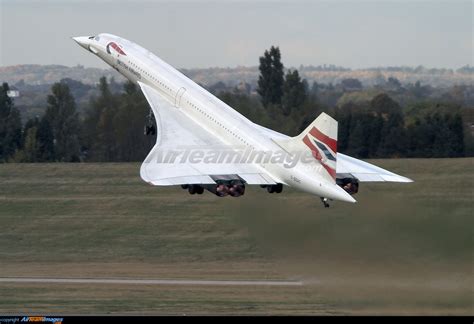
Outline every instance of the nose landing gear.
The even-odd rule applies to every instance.
[[[328,202],[328,198],[320,197],[322,198],[320,198],[325,208],[329,208],[330,206]]]

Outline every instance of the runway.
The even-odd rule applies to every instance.
[[[120,284],[143,285],[187,285],[191,286],[195,285],[208,286],[301,286],[304,284],[300,281],[266,280],[193,280],[171,279],[141,279],[119,278],[42,278],[8,277],[0,278],[0,283],[43,283],[66,284]]]

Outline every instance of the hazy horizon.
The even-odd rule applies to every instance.
[[[369,68],[397,66],[456,69],[466,65],[472,65],[473,5],[471,1],[420,1],[416,2],[318,1],[260,1],[256,3],[247,1],[180,1],[176,2],[133,0],[112,1],[0,0],[0,66],[27,64],[78,66],[108,68],[106,64],[77,45],[70,37],[108,32],[127,38],[143,46],[178,68],[245,67],[258,66],[258,58],[272,45],[279,46],[282,53],[282,61],[286,67],[334,65],[355,70]]]
[[[348,69],[352,71],[361,71],[375,69],[403,68],[414,69],[420,66],[428,70],[432,69],[439,70],[450,70],[455,71],[461,68],[468,66],[474,68],[474,66],[470,64],[466,64],[458,67],[426,66],[424,65],[412,66],[403,65],[397,66],[398,65],[386,66],[373,66],[361,67],[353,68],[345,66],[333,65],[337,68],[341,68]],[[18,63],[20,64],[4,65],[0,65],[0,68],[20,66],[34,65],[43,66],[63,66],[69,68],[75,68],[79,66],[84,68],[88,68],[109,69],[114,70],[113,68],[107,65],[102,64],[99,66],[86,65],[79,63],[74,65],[56,64],[55,63],[49,64],[27,63]],[[186,67],[174,66],[179,69],[194,70],[221,69],[236,69],[243,68],[248,69],[253,68],[258,69],[258,64],[253,65],[248,65],[226,66],[218,66]],[[297,66],[289,65],[285,65],[284,69],[296,69],[302,66],[306,68],[312,67],[316,68],[320,66],[322,67],[325,64],[317,65],[313,65],[309,64],[307,65],[301,64]],[[329,63],[325,66],[329,68],[332,64]]]

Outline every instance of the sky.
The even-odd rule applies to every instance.
[[[458,68],[467,64],[473,65],[473,1],[456,0],[452,1],[347,1],[240,1],[230,0],[213,1],[87,0],[0,0],[0,66],[23,64],[59,64],[69,66],[79,65],[106,68],[106,64],[75,44],[70,37],[96,34],[106,32],[126,38],[148,49],[169,63],[179,68],[257,66],[259,56],[272,45],[279,46],[282,54],[282,61],[286,67],[331,64],[355,69],[360,68],[386,66],[419,66],[446,68]]]

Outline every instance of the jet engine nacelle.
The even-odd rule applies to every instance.
[[[217,184],[213,185],[204,185],[204,188],[209,191],[220,197],[224,197],[229,195],[233,197],[237,197],[242,196],[245,192],[245,184],[240,181],[236,181],[232,181],[218,182]]]
[[[239,183],[237,184],[231,184],[228,186],[229,194],[230,195],[233,197],[238,197],[244,194],[245,190],[245,186],[243,183]]]
[[[358,179],[354,178],[350,178],[348,177],[346,178],[338,178],[336,179],[336,183],[347,192],[352,195],[356,194],[358,191],[359,187],[359,183]]]

